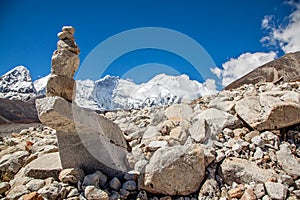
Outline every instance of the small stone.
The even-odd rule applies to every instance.
[[[68,32],[72,34],[72,36],[75,32],[75,28],[71,26],[63,26],[62,29],[63,32]]]
[[[82,169],[78,168],[68,168],[70,169],[65,169],[60,172],[59,176],[59,180],[65,183],[70,183],[77,184],[79,180],[83,180],[84,176],[84,173]]]
[[[121,185],[121,184],[120,180],[116,177],[114,177],[109,183],[110,188],[111,188],[116,191],[118,191],[120,189]]]
[[[84,177],[84,180],[82,185],[84,186],[82,187],[88,186],[92,186],[99,187],[99,185],[102,187],[106,184],[107,180],[107,176],[101,172],[100,171],[96,171],[95,173],[88,175]]]
[[[264,155],[262,149],[260,147],[256,147],[256,150],[253,157],[256,161],[257,160],[262,159]]]
[[[282,174],[284,175],[280,175],[282,176],[280,177],[282,181],[282,183],[286,184],[286,185],[290,186],[294,184],[294,181],[292,177],[288,175]]]
[[[228,191],[228,193],[230,198],[241,198],[242,194],[243,196],[243,190],[242,192],[241,188],[237,187],[238,188],[234,188]]]
[[[188,136],[186,131],[181,127],[179,127],[181,126],[177,127],[171,130],[170,133],[170,137],[178,141],[179,141],[179,142],[182,146],[186,141]]]
[[[254,190],[254,192],[255,194],[258,199],[262,198],[265,194],[265,189],[263,184],[261,182],[260,184],[256,184]]]
[[[259,147],[263,148],[265,145],[264,140],[260,137],[262,136],[257,135],[259,136],[254,136],[251,140],[251,142],[257,146],[258,147]]]
[[[10,184],[7,182],[0,182],[0,195],[6,192],[10,189]]]
[[[142,190],[138,193],[137,198],[137,199],[142,200],[148,200],[147,194],[146,191]]]
[[[244,193],[240,200],[257,200],[257,198],[253,191],[254,190],[248,189],[244,192]]]
[[[260,134],[259,131],[252,131],[248,133],[244,136],[244,139],[245,141],[250,142],[252,138],[259,135]]]
[[[220,189],[216,180],[212,178],[208,178],[203,184],[201,187],[199,194],[198,199],[203,199],[203,197],[205,197],[211,199],[219,199],[221,193]]]
[[[119,192],[121,196],[121,199],[127,199],[127,198],[130,194],[130,192],[126,190],[121,188]]]
[[[67,39],[74,39],[73,35],[69,32],[67,31],[62,31],[64,32],[59,32],[57,36],[62,40]]]
[[[293,192],[299,199],[300,195],[300,190],[294,190]]]
[[[126,180],[132,180],[137,181],[138,177],[140,174],[140,172],[136,170],[132,170],[130,171],[125,173],[124,178]]]
[[[287,195],[288,188],[284,185],[279,183],[271,182],[266,182],[265,185],[266,190],[268,195],[269,195],[271,199],[279,200],[283,200],[286,199]]]
[[[104,191],[94,186],[87,186],[85,189],[84,193],[87,200],[109,200],[109,195]]]
[[[67,198],[78,196],[79,196],[79,193],[77,188],[72,188],[67,196]]]
[[[262,197],[262,200],[271,200],[269,196],[267,195],[266,195]]]
[[[135,181],[129,180],[130,181],[126,181],[122,186],[122,189],[128,190],[129,191],[133,191],[137,190],[137,185]]]
[[[234,151],[238,153],[242,150],[242,148],[240,144],[236,143],[232,146],[232,151]]]
[[[120,200],[121,197],[119,193],[115,192],[112,192],[112,193],[109,198],[109,200]]]
[[[24,195],[23,194],[23,198],[22,196],[23,200],[43,200],[42,196],[41,196],[35,191],[36,192],[32,192],[28,194]]]
[[[38,190],[38,193],[45,199],[49,199],[53,200],[58,198],[60,194],[60,192],[58,187],[59,186],[53,183],[52,184],[44,186],[44,187]]]
[[[33,191],[37,191],[42,188],[45,184],[45,181],[41,179],[34,179],[30,181],[26,184],[27,189],[33,192]]]

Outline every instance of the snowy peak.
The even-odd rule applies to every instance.
[[[147,107],[169,105],[175,103],[188,102],[204,95],[216,92],[214,88],[209,87],[209,82],[202,84],[196,81],[190,80],[187,75],[171,76],[164,74],[159,74],[146,83],[138,85],[131,81],[122,79],[118,77],[108,75],[101,79],[96,81],[88,80],[76,80],[76,90],[75,101],[79,106],[95,110],[107,110],[130,109],[139,109],[148,106]],[[32,81],[29,71],[23,66],[18,66],[0,77],[0,98],[16,99],[25,101],[37,95],[46,94],[46,86],[50,75],[44,77],[33,82]]]
[[[46,76],[35,81],[33,82],[35,83],[33,83],[36,90],[36,93],[39,95],[44,94],[46,93],[46,89],[47,83],[50,77],[50,74]]]
[[[0,77],[0,97],[2,98],[15,99],[27,100],[31,97],[35,95],[36,92],[31,79],[30,73],[26,67],[22,66],[18,66],[16,67]]]
[[[208,88],[206,83],[202,84],[196,81],[190,80],[187,75],[171,76],[164,74],[159,74],[149,81],[149,82],[138,85],[130,81],[111,76],[107,76],[95,82],[87,81],[77,81],[76,97],[75,101],[79,106],[86,107],[97,110],[137,109],[147,106],[151,107],[154,106],[158,106],[169,105],[175,103],[188,102],[201,96],[216,92],[215,89]]]

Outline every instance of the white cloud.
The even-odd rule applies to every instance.
[[[263,37],[261,40],[262,43],[266,45],[278,46],[282,51],[286,53],[298,51],[300,50],[300,2],[296,3],[292,1],[289,1],[288,4],[294,8],[294,10],[287,18],[287,22],[289,22],[285,25],[283,24],[275,25],[274,20],[275,20],[273,16],[265,16],[261,23],[262,28],[268,31],[268,35]]]
[[[218,77],[222,79],[222,86],[226,86],[235,80],[245,75],[254,69],[266,63],[275,59],[276,58],[276,54],[275,52],[271,52],[267,53],[261,52],[251,53],[247,52],[242,54],[237,58],[232,58],[228,61],[222,64],[223,69],[217,68],[219,67],[213,68],[211,68],[212,73],[216,74]]]

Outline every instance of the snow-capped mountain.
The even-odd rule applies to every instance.
[[[38,95],[45,94],[46,92],[46,87],[49,77],[50,79],[50,74],[46,76],[35,81],[33,82],[35,83],[33,83],[36,90],[36,92]]]
[[[27,100],[36,95],[36,91],[34,86],[29,72],[27,68],[23,66],[18,66],[13,69],[9,71],[5,74],[0,77],[0,98],[14,99],[18,99],[26,101]]]
[[[187,75],[171,76],[165,74],[161,74],[156,76],[146,83],[138,85],[131,81],[108,75],[101,79],[96,81],[88,80],[77,80],[75,101],[79,106],[96,110],[110,110],[140,108],[147,106],[158,106],[167,105],[175,103],[188,102],[201,96],[208,94],[215,93],[216,91],[213,80],[208,80],[202,84],[194,80],[190,80]],[[45,89],[50,75],[41,78],[32,83],[29,72],[26,68],[20,66],[12,70],[1,77],[0,93],[2,98],[19,99],[25,100],[36,95],[45,94]]]
[[[95,82],[91,81],[92,80],[77,81],[76,96],[75,100],[78,105],[83,107],[87,107],[91,109],[103,110],[107,110],[141,108],[147,106],[156,106],[169,105],[175,103],[188,102],[201,96],[214,93],[217,91],[210,83],[210,80],[202,84],[196,81],[190,80],[187,75],[173,76],[162,74],[156,76],[148,82],[143,84],[138,85],[131,81],[126,80],[111,76],[107,76]]]

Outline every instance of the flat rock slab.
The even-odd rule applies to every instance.
[[[58,152],[54,152],[56,153],[52,153],[46,154],[38,158],[27,165],[25,170],[25,174],[30,177],[32,177],[36,179],[45,179],[49,177],[54,177],[57,181],[58,179],[59,173],[61,172],[63,168],[62,167],[59,154]]]
[[[300,104],[281,97],[287,94],[286,92],[278,92],[266,93],[266,92],[259,95],[260,96],[251,97],[247,97],[237,102],[235,108],[236,113],[250,126],[254,129],[259,131],[264,130],[272,130],[279,129],[291,126],[300,123]]]
[[[40,120],[44,124],[53,128],[57,131],[58,144],[61,161],[63,168],[82,168],[87,174],[98,170],[103,172],[109,176],[121,177],[124,172],[128,171],[126,156],[128,152],[128,147],[122,132],[118,126],[104,117],[90,110],[78,107],[74,104],[68,102],[64,99],[60,97],[48,97],[37,100],[36,104]]]
[[[271,170],[263,169],[257,166],[256,163],[243,159],[232,157],[225,159],[220,166],[221,174],[223,177],[225,182],[230,185],[234,182],[241,184],[243,184],[253,182],[258,182],[263,183],[267,181],[268,179],[272,178],[276,178],[279,176],[274,172],[276,171]]]

